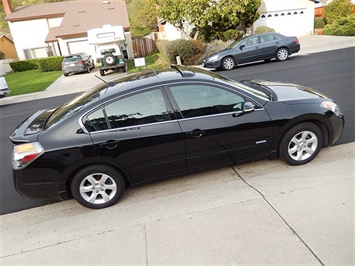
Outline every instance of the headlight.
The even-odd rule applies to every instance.
[[[341,111],[339,107],[336,103],[329,101],[326,101],[322,102],[320,106],[323,108],[325,108],[332,111],[335,115],[339,116],[343,116],[342,115]]]
[[[215,55],[209,58],[208,59],[207,61],[216,61],[218,59],[219,55]]]

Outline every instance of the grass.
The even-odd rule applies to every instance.
[[[30,71],[19,72],[5,75],[8,86],[11,90],[10,96],[25,94],[35,92],[43,91],[50,85],[58,78],[62,75],[62,71],[42,72],[39,70],[28,70]],[[170,65],[168,61],[159,53],[154,53],[145,57],[146,67],[135,67],[133,59],[129,60],[128,65],[128,73],[132,73],[140,71],[146,69],[158,68]]]
[[[134,59],[129,60],[128,65],[128,73],[132,73],[140,71],[146,69],[159,68],[170,65],[169,61],[165,58],[159,53],[154,53],[145,57],[145,59],[146,67],[135,67],[134,63]]]
[[[4,75],[7,82],[8,86],[11,90],[10,96],[25,94],[34,92],[43,91],[50,85],[58,78],[62,75],[62,71],[42,72],[39,69],[33,70]]]

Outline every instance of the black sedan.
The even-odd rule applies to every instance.
[[[314,159],[322,147],[332,145],[342,134],[345,119],[334,101],[312,89],[299,85],[258,80],[236,81],[201,69],[177,66],[165,69],[150,70],[121,77],[112,82],[101,84],[56,109],[39,111],[24,120],[11,134],[10,139],[14,143],[13,154],[14,183],[18,192],[29,199],[50,198],[64,199],[73,197],[82,205],[91,208],[102,208],[115,204],[122,196],[126,187],[212,168],[266,158],[279,158],[291,165],[302,165]]]
[[[297,37],[289,37],[274,33],[263,33],[249,36],[243,38],[234,42],[225,49],[217,53],[215,53],[204,59],[202,65],[207,68],[230,70],[234,68],[239,64],[240,64],[264,60],[269,61],[274,58],[279,61],[285,61],[291,54],[296,53],[300,50],[300,45]]]

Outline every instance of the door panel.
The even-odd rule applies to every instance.
[[[186,160],[184,140],[179,124],[170,114],[171,107],[165,95],[162,90],[160,88],[144,91],[118,100],[108,104],[97,110],[91,113],[87,116],[86,125],[91,133],[92,140],[96,147],[100,155],[109,160],[113,161],[127,172],[134,183],[140,183],[148,180],[182,172],[186,170]]]
[[[265,154],[268,152],[271,142],[272,130],[269,117],[265,110],[262,108],[257,109],[253,112],[246,114],[242,112],[245,101],[244,97],[225,89],[204,84],[187,84],[185,85],[171,86],[170,91],[174,99],[174,105],[177,105],[175,109],[179,109],[183,118],[178,120],[182,130],[185,135],[187,166],[188,170],[197,169],[244,159]]]
[[[260,55],[259,38],[254,36],[246,39],[236,48],[237,50],[237,57],[238,63],[244,63],[251,62],[259,60]]]

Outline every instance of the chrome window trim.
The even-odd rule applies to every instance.
[[[189,118],[185,118],[177,119],[177,121],[196,120],[197,119],[203,118],[218,117],[227,115],[232,116],[236,114],[241,114],[244,112],[242,111],[235,111],[237,112],[232,112],[216,114],[210,115],[198,116]],[[255,109],[253,112],[265,111],[265,108],[261,107],[263,108]],[[237,119],[237,117],[234,118]]]
[[[139,129],[145,127],[152,126],[156,126],[157,124],[161,125],[162,124],[175,123],[178,121],[176,120],[168,120],[170,121],[165,121],[152,123],[146,124],[136,125],[127,127],[115,128],[108,129],[104,130],[96,131],[89,132],[90,135],[93,135],[102,133],[115,132],[132,130]]]

